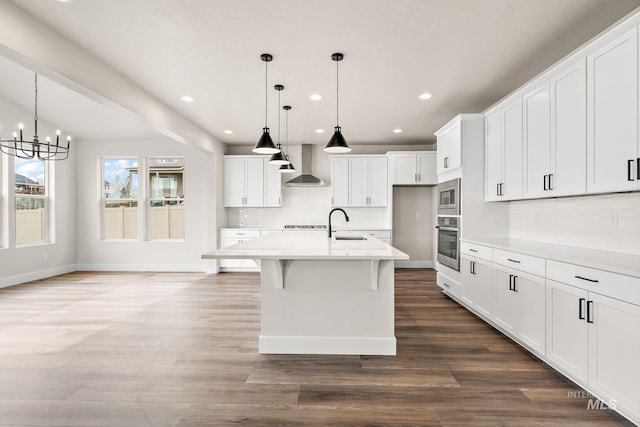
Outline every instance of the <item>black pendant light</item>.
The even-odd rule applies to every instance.
[[[338,119],[338,102],[339,88],[338,69],[338,65],[339,61],[343,60],[344,56],[342,53],[334,53],[331,55],[331,59],[336,62],[336,124],[335,131],[332,137],[329,142],[324,149],[325,152],[332,153],[346,153],[352,151],[342,134]]]
[[[265,62],[265,125],[263,129],[263,133],[255,147],[251,150],[254,152],[260,154],[273,154],[279,151],[274,144],[269,134],[269,129],[267,125],[268,87],[268,76],[267,71],[268,63],[273,60],[273,56],[267,53],[263,53],[260,57],[263,62]]]
[[[280,126],[281,122],[280,113],[280,108],[281,92],[285,87],[282,85],[278,84],[274,86],[274,89],[278,91],[278,127],[277,148],[279,151],[271,156],[269,163],[275,165],[285,165],[289,163],[284,154],[282,150],[282,147],[280,143]]]
[[[288,154],[288,113],[293,107],[286,105],[282,107],[286,112],[285,117],[285,157],[288,162],[287,164],[283,164],[279,169],[279,172],[284,173],[295,173],[296,169],[290,161]]]

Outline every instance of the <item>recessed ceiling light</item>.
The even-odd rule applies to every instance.
[[[322,129],[316,129],[315,132],[319,134],[325,133],[324,132],[324,130]]]
[[[309,97],[311,100],[318,101],[316,100],[321,100],[322,98],[322,96],[318,94],[313,94]]]
[[[228,134],[233,134],[233,131],[228,129],[223,131],[225,132],[223,133]]]
[[[402,131],[402,129],[398,128],[397,128],[393,130],[393,133],[401,133]]]
[[[418,96],[419,99],[424,100],[430,99],[433,96],[429,93],[426,93],[426,92]]]
[[[64,3],[68,4],[73,2],[75,0],[58,0],[58,2],[63,3]]]
[[[190,102],[194,102],[194,99],[190,96],[186,95],[182,97],[181,96],[181,100],[185,102],[192,103]]]

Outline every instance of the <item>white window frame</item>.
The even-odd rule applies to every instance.
[[[16,187],[15,176],[17,172],[16,163],[18,159],[14,158],[12,170],[13,172],[13,187],[11,190],[12,195],[14,223],[13,236],[15,247],[23,247],[44,245],[52,243],[52,234],[53,213],[51,208],[52,204],[50,199],[53,192],[51,189],[52,184],[51,171],[53,168],[50,161],[42,161],[44,168],[43,180],[44,191],[44,195],[21,194],[16,192]],[[17,238],[17,210],[18,199],[33,200],[43,200],[44,209],[43,228],[43,240],[22,243],[18,243]]]
[[[144,168],[141,159],[137,156],[132,156],[103,156],[99,157],[99,167],[100,175],[99,179],[100,191],[100,221],[99,225],[100,229],[99,234],[101,241],[110,242],[124,241],[125,242],[137,241],[141,239],[140,217],[141,217],[141,191],[144,186],[143,175],[139,172]],[[105,161],[110,160],[137,160],[137,175],[138,179],[137,186],[137,196],[129,198],[109,198],[105,197]],[[106,219],[105,210],[107,202],[135,203],[137,209],[136,222],[136,236],[131,238],[106,238]]]
[[[144,177],[146,198],[145,209],[145,218],[144,218],[147,240],[154,241],[180,242],[184,241],[184,234],[182,238],[152,238],[150,228],[151,224],[150,215],[152,203],[163,202],[173,202],[177,205],[185,206],[185,157],[182,155],[178,156],[147,156],[144,161],[145,169],[145,179]],[[152,194],[151,171],[151,165],[154,164],[156,159],[178,159],[182,160],[182,194],[174,197],[165,197]],[[186,222],[183,218],[183,229]]]

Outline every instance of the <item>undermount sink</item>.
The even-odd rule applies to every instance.
[[[336,236],[335,239],[336,241],[345,240],[367,240],[366,237],[362,236]]]

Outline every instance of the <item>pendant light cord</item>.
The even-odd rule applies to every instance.
[[[288,118],[289,110],[286,110],[285,117],[285,154],[288,155]]]
[[[281,101],[281,90],[278,90],[278,133],[277,140],[278,148],[280,148],[281,147],[280,142],[280,138],[281,118],[281,107],[280,109]]]
[[[268,116],[267,112],[268,108],[268,61],[265,61],[265,129],[267,126]]]
[[[38,132],[37,126],[38,116],[38,77],[37,73],[33,73],[35,74],[34,80],[35,94],[35,98],[34,119],[35,135],[37,138]]]
[[[339,61],[335,61],[336,63],[336,127],[339,127],[339,112],[338,114],[339,106],[339,73],[338,71]]]

